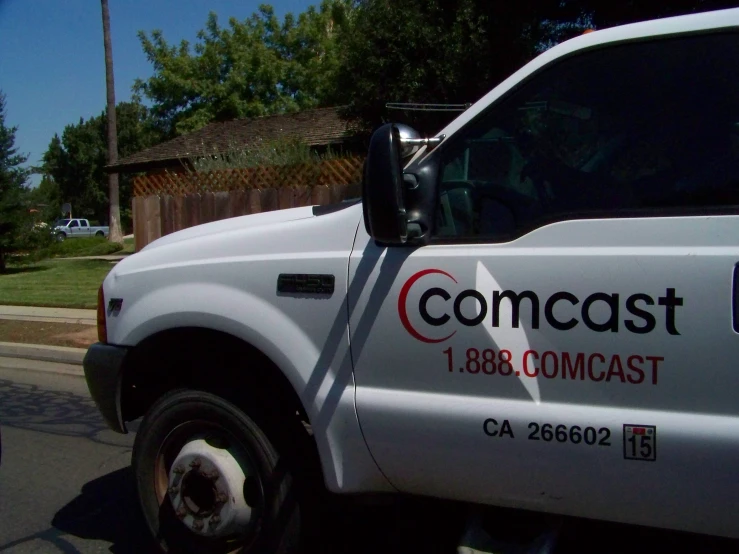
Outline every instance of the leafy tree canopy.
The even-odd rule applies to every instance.
[[[43,158],[43,172],[57,184],[60,201],[72,203],[73,215],[103,222],[108,221],[108,187],[104,168],[107,162],[107,124],[106,111],[88,120],[80,119],[79,123],[66,126],[61,136],[54,135]],[[150,123],[147,109],[138,102],[120,102],[116,108],[118,147],[121,157],[135,153],[161,141],[160,133]],[[131,206],[132,176],[123,175],[120,182],[121,216],[124,228],[131,228]]]
[[[17,190],[24,184],[29,174],[29,170],[21,167],[28,159],[27,155],[20,154],[15,146],[15,134],[18,128],[16,127],[8,127],[6,123],[6,99],[4,94],[0,91],[0,193]]]
[[[36,210],[34,218],[40,222],[51,222],[59,217],[62,203],[58,185],[50,175],[43,175],[38,186],[26,189],[25,202],[30,210]]]
[[[27,160],[27,156],[19,153],[15,145],[15,134],[18,127],[9,127],[6,123],[6,102],[5,95],[0,92],[0,272],[5,272],[6,256],[19,248],[23,238],[23,234],[30,230],[23,227],[31,221],[24,206],[23,197],[25,190],[24,186],[29,175],[30,171],[22,166]]]
[[[255,14],[243,21],[230,17],[227,28],[220,26],[215,12],[209,15],[205,28],[198,33],[198,41],[193,47],[184,39],[178,46],[170,45],[160,31],[140,32],[139,36],[143,49],[154,68],[154,75],[146,80],[136,80],[134,92],[147,98],[153,103],[152,114],[160,128],[168,136],[183,134],[197,129],[212,121],[257,116],[301,110],[331,103],[335,94],[335,78],[339,62],[339,47],[336,38],[342,28],[348,25],[352,18],[353,4],[350,0],[323,0],[319,7],[311,7],[296,18],[289,13],[281,23],[270,5],[261,5]]]
[[[386,111],[386,102],[450,103],[471,104],[546,48],[582,32],[587,28],[601,28],[654,18],[727,7],[734,3],[699,0],[654,0],[647,2],[632,0],[518,0],[514,2],[490,2],[486,0],[407,0],[400,2],[389,0],[360,0],[352,18],[352,24],[345,29],[341,38],[343,53],[337,78],[337,90],[341,91],[340,100],[349,105],[348,114],[362,119],[370,128],[385,120],[404,121],[427,133],[437,132],[454,114]]]

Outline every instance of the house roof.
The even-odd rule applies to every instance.
[[[315,109],[289,114],[272,115],[254,118],[211,123],[196,131],[175,138],[118,160],[116,164],[110,165],[105,168],[107,172],[137,172],[162,167],[171,166],[180,160],[208,153],[223,153],[254,144],[260,141],[269,141],[282,138],[297,139],[311,146],[323,146],[341,143],[353,135],[358,126],[341,118],[337,107]]]

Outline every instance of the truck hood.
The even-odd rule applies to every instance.
[[[179,242],[192,239],[239,229],[249,229],[257,227],[273,225],[307,218],[314,217],[312,206],[279,210],[231,218],[188,228],[165,236],[152,242],[144,248],[142,252]]]
[[[195,268],[235,262],[283,259],[308,259],[314,254],[319,257],[325,252],[350,252],[362,213],[361,203],[346,203],[334,206],[293,208],[227,219],[186,229],[163,237],[153,242],[139,252],[124,259],[115,266],[106,279],[107,287],[129,274],[169,271],[167,268],[182,267]]]

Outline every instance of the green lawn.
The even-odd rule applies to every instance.
[[[97,301],[97,291],[103,280],[113,266],[110,262],[95,260],[46,260],[32,265],[10,266],[5,274],[0,274],[0,305],[26,305],[52,307],[83,308],[95,309]]]
[[[135,247],[134,238],[126,238],[128,239],[124,239],[124,244],[123,248],[120,252],[120,254],[130,254],[134,253],[135,249]]]

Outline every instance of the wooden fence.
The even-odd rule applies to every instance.
[[[326,205],[340,202],[345,199],[359,196],[360,190],[358,183],[333,185],[304,186],[211,192],[175,196],[167,194],[144,196],[138,196],[133,199],[133,217],[136,252],[160,237],[176,231],[204,223],[248,214],[309,205]]]
[[[284,166],[270,166],[242,169],[224,169],[210,172],[172,171],[136,176],[133,183],[133,218],[136,252],[157,238],[170,233],[207,222],[254,213],[301,206],[337,203],[347,198],[359,196],[363,158],[355,155],[323,161],[319,163]]]

